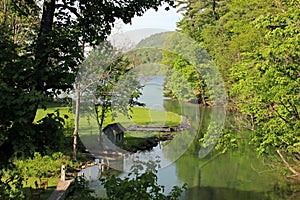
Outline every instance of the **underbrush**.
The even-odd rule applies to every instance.
[[[60,177],[61,173],[61,167],[62,165],[66,166],[66,175],[71,176],[82,164],[82,162],[76,161],[72,161],[71,157],[64,154],[60,152],[56,152],[49,155],[42,156],[39,152],[35,152],[33,158],[17,158],[13,159],[12,164],[0,170],[0,199],[28,199],[30,196],[30,187],[35,188],[39,187],[40,182],[40,178],[47,179],[48,187],[41,194],[41,199],[47,199],[49,196],[55,189]],[[78,156],[83,158],[85,156]]]
[[[64,165],[69,169],[73,169],[79,166],[82,163],[72,161],[70,157],[63,154],[64,153],[58,152],[51,154],[53,155],[48,155],[42,156],[39,152],[35,152],[33,158],[21,159],[15,159],[13,162],[17,169],[21,172],[23,177],[59,177],[61,172],[61,166]]]

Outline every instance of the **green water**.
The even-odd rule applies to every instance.
[[[183,155],[178,158],[175,162],[165,169],[162,169],[159,175],[161,180],[167,180],[169,176],[167,171],[171,171],[174,167],[176,173],[169,175],[177,177],[172,179],[176,184],[181,183],[188,183],[188,189],[183,198],[188,200],[207,199],[217,200],[226,199],[247,199],[251,200],[262,199],[285,199],[278,190],[279,185],[284,185],[281,173],[270,168],[267,164],[269,162],[267,158],[258,157],[253,147],[249,145],[249,141],[244,133],[238,133],[238,148],[234,148],[223,154],[216,151],[210,152],[205,158],[199,158],[199,151],[201,148],[199,141],[199,137],[207,130],[211,121],[212,108],[202,108],[197,105],[190,104],[186,104],[179,106],[173,101],[165,100],[165,108],[170,111],[177,112],[184,109],[189,111],[185,113],[190,120],[192,125],[190,130],[181,133],[183,138],[187,138],[190,132],[198,131],[192,142]],[[173,156],[171,152],[165,154],[167,159]],[[199,113],[200,120],[195,120],[196,113]],[[162,181],[166,184],[172,185],[172,182]],[[183,142],[178,141],[178,146]]]
[[[165,110],[185,115],[189,120],[191,124],[190,129],[178,133],[171,144],[164,145],[160,148],[154,148],[152,154],[160,156],[162,163],[168,163],[158,172],[159,183],[167,186],[167,192],[174,185],[188,184],[188,189],[182,199],[192,200],[203,199],[221,200],[224,199],[247,199],[251,200],[264,199],[285,199],[284,195],[281,191],[285,184],[281,173],[270,168],[268,158],[259,157],[255,151],[254,147],[249,145],[249,133],[241,132],[236,134],[238,148],[229,149],[224,155],[212,150],[204,158],[199,158],[199,154],[203,149],[200,144],[199,140],[216,122],[224,117],[224,113],[222,109],[214,108],[205,108],[195,104],[186,103],[182,103],[172,100],[164,99],[161,92],[153,92],[156,91],[162,91],[163,77],[152,77],[150,84],[146,85],[144,92],[143,100],[148,106],[153,108],[153,101]],[[236,125],[230,113],[226,113],[226,121]],[[225,123],[223,129],[227,128]]]
[[[182,103],[172,100],[164,99],[161,92],[158,93],[154,91],[162,91],[162,78],[159,76],[157,80],[153,79],[151,84],[147,86],[142,99],[144,103],[153,109],[154,107],[184,115],[189,119],[191,125],[189,129],[178,133],[172,141],[162,143],[149,152],[139,152],[134,155],[145,161],[153,158],[160,157],[162,167],[158,172],[158,184],[166,186],[165,190],[167,194],[175,184],[180,186],[184,183],[188,183],[188,188],[181,198],[185,200],[233,200],[288,199],[285,195],[285,183],[280,172],[269,167],[270,162],[268,158],[264,157],[258,157],[253,146],[249,145],[249,133],[245,132],[240,132],[236,135],[238,147],[229,149],[226,153],[221,153],[212,149],[204,148],[200,145],[199,139],[214,127],[223,124],[218,122],[223,120],[224,116],[224,110],[217,108],[204,108],[196,104]],[[93,182],[92,188],[98,190],[97,194],[103,194],[103,190],[97,182]],[[232,117],[228,112],[226,115],[226,121],[232,121]],[[124,163],[131,162],[130,160],[124,160]],[[126,172],[119,175],[125,176]],[[222,129],[227,129],[225,125]],[[156,96],[152,94],[160,94]]]

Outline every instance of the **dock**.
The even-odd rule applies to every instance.
[[[133,131],[150,132],[172,132],[176,131],[176,128],[175,127],[161,126],[140,126],[132,125],[134,126],[130,126],[125,129],[128,131]]]
[[[61,200],[65,199],[69,191],[69,187],[72,182],[73,182],[73,178],[72,180],[68,180],[62,181],[59,182],[56,188],[52,193],[48,199],[49,200]]]

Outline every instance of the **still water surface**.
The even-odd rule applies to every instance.
[[[159,155],[161,161],[162,167],[158,172],[158,184],[166,186],[166,193],[168,193],[174,185],[180,186],[184,183],[188,183],[188,189],[181,199],[188,200],[196,200],[200,199],[207,200],[233,200],[237,199],[246,200],[271,199],[284,199],[278,194],[277,188],[283,183],[278,172],[274,171],[266,165],[263,159],[258,159],[256,154],[254,148],[250,146],[245,133],[239,133],[238,148],[230,150],[223,154],[216,152],[212,152],[203,158],[199,158],[199,152],[201,148],[199,141],[200,137],[206,132],[211,125],[212,117],[212,112],[217,112],[211,108],[203,108],[196,104],[184,103],[168,99],[162,98],[163,90],[162,85],[163,81],[163,77],[152,77],[144,89],[143,94],[140,100],[145,103],[147,107],[170,111],[185,115],[189,120],[191,124],[191,129],[177,133],[175,139],[168,143],[162,143],[149,152],[139,152],[135,155],[144,161]],[[95,189],[99,195],[103,194],[103,190],[98,181],[91,181],[91,188]],[[97,179],[97,167],[92,168],[94,179]],[[127,174],[122,172],[119,176],[123,177]]]

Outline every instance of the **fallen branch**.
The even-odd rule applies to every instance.
[[[295,176],[299,176],[300,175],[299,172],[298,172],[290,166],[290,165],[285,159],[281,153],[280,150],[277,149],[276,151],[277,153],[280,157],[287,167]]]

